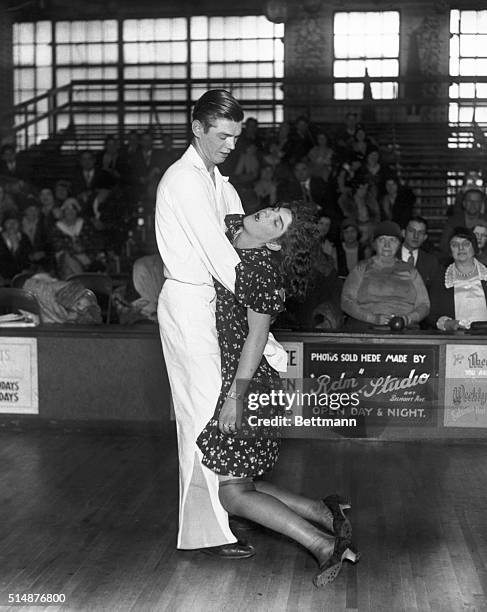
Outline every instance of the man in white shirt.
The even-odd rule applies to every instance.
[[[243,212],[240,200],[235,190],[217,168],[234,148],[241,131],[243,112],[238,102],[225,90],[210,90],[199,99],[194,108],[192,126],[193,142],[180,159],[167,169],[157,188],[156,223],[156,236],[164,268],[165,282],[159,298],[158,313],[162,345],[171,388],[177,425],[180,474],[180,492],[178,549],[201,549],[224,558],[245,558],[255,554],[252,547],[236,540],[229,527],[227,515],[220,503],[218,493],[218,476],[201,464],[201,454],[195,440],[214,412],[221,385],[220,355],[215,324],[215,293],[212,276],[216,278],[228,289],[234,291],[236,266],[240,260],[225,235],[224,219],[227,214]]]
[[[418,215],[409,220],[403,233],[404,233],[404,239],[401,247],[400,256],[403,261],[410,263],[417,269],[422,278],[427,290],[429,292],[433,279],[442,271],[437,257],[421,249],[422,244],[424,243],[427,237],[427,221]]]

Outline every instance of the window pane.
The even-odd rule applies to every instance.
[[[207,38],[208,34],[208,21],[207,17],[191,17],[191,38],[194,40]]]
[[[476,11],[461,11],[461,26],[460,28],[462,33],[475,33],[477,30],[477,18]]]
[[[207,46],[207,42],[191,42],[191,54],[192,58],[193,66],[198,64],[201,62],[208,62]]]
[[[334,15],[334,52],[335,56],[333,74],[337,77],[364,77],[366,65],[370,77],[397,76],[399,68],[399,13],[395,11],[359,11],[346,13],[340,12]],[[334,89],[335,95],[338,99],[346,99],[348,95],[353,99],[360,98],[359,92],[363,91],[363,83],[336,84]],[[397,97],[398,85],[392,82],[386,84],[372,83],[372,89],[374,97],[383,98]]]
[[[47,21],[43,21],[41,22],[37,22],[36,27],[36,43],[50,43],[52,39],[51,34],[51,22]]]
[[[486,48],[485,47],[487,36],[471,35],[462,35],[460,43],[460,54],[463,56],[467,56],[474,57],[480,54],[482,48]]]
[[[128,19],[123,21],[123,38],[125,42],[130,41],[134,41],[138,40],[137,20]]]
[[[19,64],[24,65],[30,65],[34,64],[34,49],[35,49],[34,45],[29,44],[29,45],[25,44],[19,46]]]
[[[52,60],[51,45],[45,44],[37,45],[35,50],[36,54],[36,65],[41,66],[48,66],[52,64]]]
[[[51,83],[52,75],[51,68],[41,67],[43,68],[37,68],[36,71],[37,85],[40,90],[46,90],[52,87],[52,81]]]
[[[452,10],[450,14],[450,32],[453,33],[458,33],[459,31],[459,13],[461,13],[457,10]]]

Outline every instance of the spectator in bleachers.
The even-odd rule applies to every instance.
[[[428,293],[420,275],[412,265],[398,260],[397,254],[402,239],[400,227],[392,221],[383,221],[377,225],[373,234],[375,254],[371,258],[361,262],[350,272],[344,283],[341,302],[342,308],[351,318],[347,323],[348,329],[360,331],[375,325],[387,326],[393,317],[402,317],[406,327],[415,326],[427,316],[430,306]]]
[[[351,146],[351,150],[364,161],[371,149],[377,147],[376,143],[367,135],[365,129],[361,124],[358,124]]]
[[[385,193],[381,200],[381,220],[390,220],[396,222],[401,228],[405,228],[408,221],[412,216],[416,198],[412,190],[407,187],[401,186],[397,178],[391,176],[385,180]]]
[[[71,196],[71,182],[63,179],[59,179],[61,180],[56,181],[54,189],[55,207],[59,208],[64,203],[67,198]]]
[[[345,218],[350,218],[355,220],[359,228],[361,236],[361,242],[364,246],[370,244],[374,228],[380,219],[380,210],[377,201],[371,192],[370,187],[365,177],[362,174],[355,177],[352,185],[352,189],[351,193],[345,193],[340,196],[338,200],[338,204]]]
[[[155,188],[162,175],[161,162],[158,151],[153,147],[153,139],[150,132],[146,131],[141,135],[140,146],[134,157],[134,171],[135,181],[138,187],[138,194],[142,197],[147,197],[155,191]]]
[[[332,224],[332,218],[325,212],[321,212],[318,217],[317,225],[318,229],[318,240],[320,249],[330,260],[332,262],[335,269],[337,268],[337,251],[335,246],[328,236],[329,236]]]
[[[27,163],[23,160],[21,156],[17,154],[14,145],[10,144],[4,144],[0,150],[0,177],[6,180],[13,181],[18,180],[26,182],[30,181],[31,171]]]
[[[174,148],[173,145],[173,137],[169,134],[164,134],[162,140],[162,148],[159,153],[161,176],[181,155],[181,151]]]
[[[271,166],[274,170],[281,164],[283,156],[284,155],[280,148],[277,140],[271,139],[267,144],[264,150],[263,155],[263,163]]]
[[[328,137],[325,132],[320,131],[317,135],[317,144],[311,148],[308,154],[308,158],[310,162],[310,171],[312,175],[320,177],[327,183],[331,177],[335,160],[335,151],[330,145]]]
[[[296,121],[294,128],[290,134],[287,152],[287,157],[292,164],[295,164],[305,159],[315,143],[310,128],[308,120],[303,116],[299,116]]]
[[[264,165],[261,169],[259,179],[254,186],[254,190],[258,198],[259,208],[271,206],[277,201],[277,185],[274,179],[274,173],[272,165]]]
[[[245,122],[242,132],[237,142],[236,149],[238,153],[243,153],[247,148],[249,144],[253,144],[258,152],[262,151],[263,145],[259,131],[259,127],[257,119],[253,117],[248,117]]]
[[[358,124],[358,117],[356,112],[348,112],[345,116],[345,121],[344,125],[340,126],[335,136],[336,143],[339,150],[339,153],[343,155],[346,152],[351,150]]]
[[[357,223],[354,219],[346,218],[341,223],[340,239],[337,244],[336,248],[337,260],[337,267],[338,275],[344,278],[354,269],[359,262],[371,256],[370,248],[363,245],[360,241],[360,232]]]
[[[33,269],[37,269],[48,270],[52,268],[52,261],[50,257],[50,252],[49,238],[42,222],[40,208],[39,204],[32,198],[23,213],[21,221],[21,232],[28,238],[30,245],[29,259]]]
[[[282,201],[302,200],[305,202],[312,202],[317,206],[317,211],[322,208],[326,207],[329,211],[334,219],[339,216],[339,211],[334,209],[334,194],[327,183],[324,182],[322,178],[311,176],[309,165],[307,161],[298,161],[293,168],[293,176],[286,180],[280,182],[277,186],[277,200]]]
[[[157,322],[157,302],[164,282],[163,265],[159,253],[142,257],[134,262],[131,282],[115,290],[113,297],[113,301],[121,324],[131,324],[146,320]]]
[[[131,169],[134,167],[136,155],[139,149],[140,145],[140,138],[139,134],[136,130],[132,130],[127,134],[127,139],[122,151],[122,155],[125,161]]]
[[[130,228],[130,222],[136,211],[131,208],[131,200],[129,200],[126,193],[119,184],[111,188],[105,187],[100,188],[93,203],[93,208],[91,220],[95,228],[102,234],[104,244],[107,250],[120,253],[125,242]]]
[[[458,329],[469,329],[473,321],[487,321],[487,268],[477,260],[478,247],[476,238],[472,230],[464,227],[453,228],[449,243],[453,262],[447,268],[445,273],[436,277],[433,282],[431,289],[431,311],[427,320],[431,327],[445,331],[454,331]]]
[[[103,177],[102,171],[95,166],[95,156],[92,151],[86,150],[80,154],[79,160],[79,164],[72,177],[72,194],[82,206],[82,214],[85,215],[91,206],[96,193],[96,190]]]
[[[477,240],[478,246],[479,251],[477,255],[477,260],[481,262],[482,264],[487,265],[487,221],[480,221],[474,226],[473,231],[475,236]]]
[[[61,219],[56,222],[51,239],[56,261],[59,278],[64,279],[74,274],[78,274],[87,271],[95,271],[100,269],[98,262],[102,261],[102,243],[101,236],[89,221],[79,216],[81,212],[81,206],[75,198],[68,198],[61,207],[62,215]]]
[[[373,194],[379,203],[384,195],[386,180],[392,176],[392,171],[387,167],[383,165],[381,159],[379,151],[377,148],[373,147],[368,151],[363,168],[363,172],[365,177],[369,183]]]
[[[354,183],[356,176],[362,172],[362,162],[360,156],[354,153],[349,153],[347,158],[343,163],[340,168],[337,175],[337,188],[339,194],[351,194],[352,190],[352,184]]]
[[[455,214],[446,221],[440,241],[440,255],[443,263],[447,264],[451,262],[451,252],[449,244],[455,227],[465,227],[472,230],[478,222],[487,220],[485,212],[485,195],[483,187],[475,185],[468,185],[464,192],[462,202],[462,212]]]
[[[104,149],[99,153],[97,167],[103,171],[105,180],[107,178],[111,179],[112,184],[124,183],[128,183],[129,168],[121,155],[119,141],[113,136],[109,135],[105,138]]]
[[[284,121],[279,124],[277,131],[277,141],[279,145],[280,150],[283,151],[288,144],[290,140],[291,128],[289,121]]]
[[[263,153],[263,164],[272,166],[273,170],[273,178],[277,185],[277,183],[286,179],[291,175],[291,170],[289,165],[285,159],[285,153],[280,148],[278,141],[272,139],[268,144],[267,150]]]
[[[481,172],[475,171],[469,171],[464,174],[461,188],[456,193],[453,206],[449,206],[447,210],[448,216],[457,215],[461,215],[463,210],[462,205],[465,192],[470,188],[476,188],[483,191],[484,185]]]
[[[41,224],[42,224],[44,233],[48,236],[51,234],[56,222],[61,216],[61,211],[55,200],[52,189],[45,187],[40,190],[39,195],[39,199],[41,206],[40,212],[41,214]]]
[[[428,228],[427,221],[418,215],[410,218],[404,231],[404,238],[400,253],[400,259],[413,265],[418,271],[429,293],[433,280],[442,274],[442,269],[437,257],[433,254],[425,252],[421,247],[427,238]]]
[[[27,270],[30,266],[30,262],[29,255],[33,252],[28,239],[20,230],[20,222],[17,216],[11,214],[5,216],[2,222],[2,230],[0,238],[0,276],[9,281],[16,275]]]
[[[5,215],[18,212],[18,208],[14,200],[10,194],[7,190],[4,184],[0,183],[0,221]]]
[[[260,171],[260,162],[258,154],[257,145],[253,142],[249,141],[240,154],[233,175],[233,180],[236,184],[249,187],[253,186],[259,177]]]
[[[294,297],[286,299],[286,310],[279,317],[276,323],[276,327],[304,330],[323,329],[334,330],[340,328],[343,322],[343,316],[340,306],[341,282],[337,276],[333,259],[322,251],[320,241],[318,224],[314,223],[307,231],[307,237],[313,246],[311,250],[312,262],[312,267],[309,275],[306,279],[306,286],[300,298]]]

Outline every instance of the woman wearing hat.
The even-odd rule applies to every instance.
[[[73,274],[78,274],[90,269],[96,258],[97,252],[101,250],[101,239],[95,228],[86,220],[78,216],[81,210],[80,203],[74,198],[67,198],[61,207],[62,217],[56,223],[52,235],[52,242],[60,278],[64,279]]]
[[[456,227],[450,239],[449,245],[453,261],[447,268],[444,276],[434,279],[430,290],[431,302],[431,310],[427,321],[431,326],[444,331],[452,331],[462,328],[469,328],[473,321],[487,321],[487,267],[480,262],[476,257],[478,250],[477,240],[473,231],[464,227]]]
[[[344,283],[341,302],[343,311],[351,317],[346,326],[351,329],[362,330],[378,325],[387,327],[393,317],[399,316],[403,318],[405,326],[415,326],[428,315],[430,304],[428,294],[420,275],[412,265],[397,258],[396,254],[401,243],[401,231],[398,225],[391,221],[383,221],[376,226],[373,236],[373,246],[376,254],[369,259],[360,262],[350,273]]]

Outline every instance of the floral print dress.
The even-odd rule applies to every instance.
[[[280,446],[279,429],[276,425],[263,427],[249,424],[261,418],[271,418],[283,413],[279,406],[261,406],[249,408],[245,401],[240,425],[235,435],[224,434],[218,428],[218,417],[235,376],[244,343],[248,334],[247,307],[261,314],[276,315],[283,310],[284,304],[281,278],[271,252],[266,248],[250,249],[237,249],[241,262],[237,265],[235,295],[215,280],[217,300],[216,309],[216,324],[221,354],[222,386],[214,415],[196,440],[203,455],[202,463],[217,474],[239,477],[254,477],[272,469],[277,460]],[[281,388],[279,376],[263,356],[245,395],[252,393],[267,393]],[[231,229],[235,229],[235,215],[229,215],[232,219],[227,219]],[[249,415],[255,418],[248,422]]]

